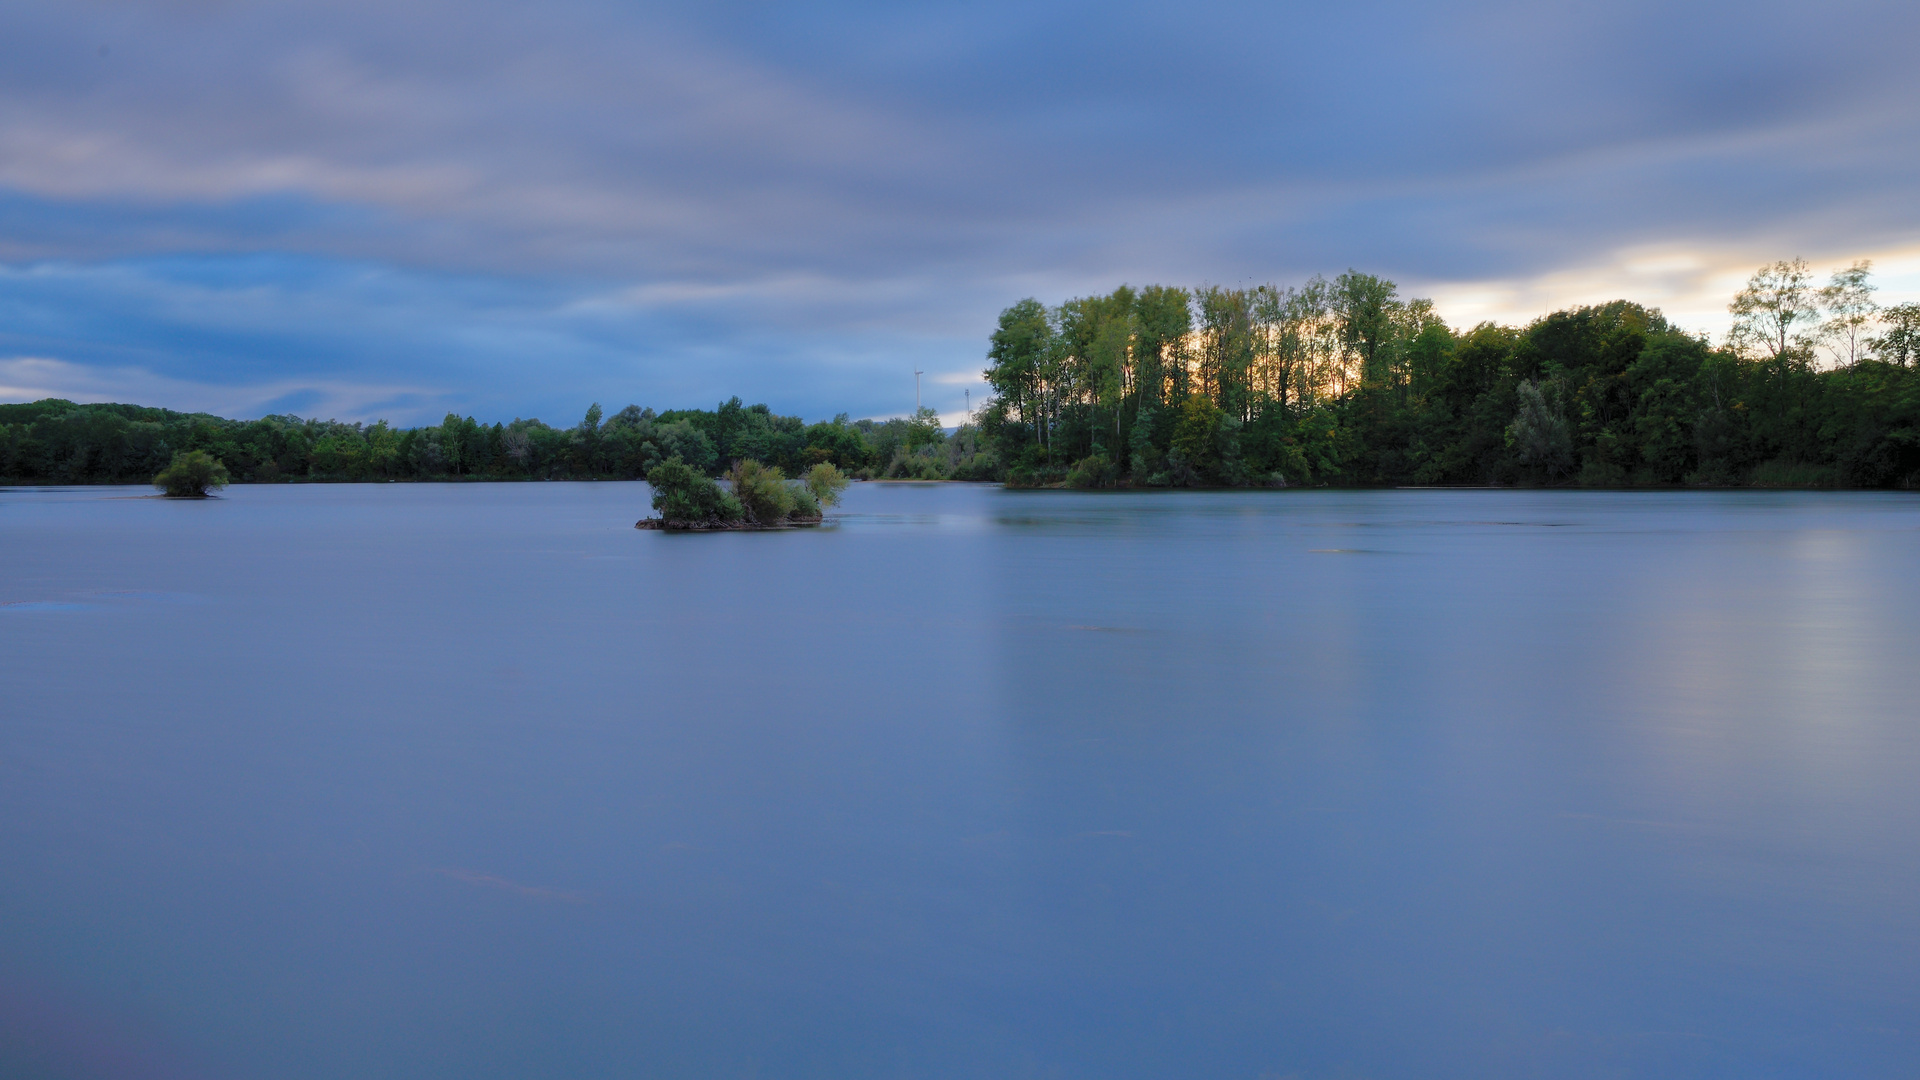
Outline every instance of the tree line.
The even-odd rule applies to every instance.
[[[1355,271],[1293,287],[1128,287],[1050,307],[1030,298],[1003,310],[990,339],[986,377],[995,392],[979,418],[979,435],[1010,483],[1083,486],[1408,485],[1563,484],[1613,487],[1671,485],[1912,486],[1920,476],[1920,304],[1877,307],[1868,263],[1857,263],[1818,285],[1804,260],[1762,267],[1730,304],[1735,328],[1720,346],[1671,325],[1659,311],[1626,300],[1559,311],[1519,328],[1486,323],[1456,331],[1423,299],[1402,299],[1394,282]]]
[[[1733,330],[1719,345],[1671,325],[1658,310],[1624,300],[1554,312],[1523,326],[1450,327],[1426,300],[1401,298],[1394,282],[1355,271],[1290,287],[1126,287],[1050,307],[1028,298],[1004,310],[989,338],[985,376],[994,393],[968,422],[949,432],[930,408],[903,419],[807,422],[734,398],[711,410],[591,409],[570,428],[524,419],[489,426],[451,413],[438,425],[409,428],[272,416],[248,422],[139,406],[49,400],[0,407],[0,481],[12,483],[147,483],[180,453],[203,450],[236,481],[640,478],[675,457],[698,474],[717,477],[747,459],[799,477],[821,463],[860,478],[1003,480],[1016,485],[1175,487],[1268,485],[1915,486],[1920,470],[1920,303],[1877,307],[1869,263],[1856,263],[1819,284],[1803,260],[1764,266],[1732,300]]]
[[[59,398],[0,406],[0,482],[23,484],[148,483],[182,453],[205,452],[236,482],[426,480],[637,479],[674,457],[705,476],[721,475],[741,460],[753,460],[797,476],[822,463],[859,477],[996,478],[950,452],[957,446],[930,409],[906,419],[849,421],[845,415],[813,425],[734,398],[711,409],[656,411],[632,405],[608,417],[596,403],[577,424],[562,429],[531,418],[487,425],[451,413],[438,425],[410,428],[273,416],[247,421],[126,404],[77,404]]]

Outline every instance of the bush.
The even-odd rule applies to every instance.
[[[1068,471],[1057,465],[1033,465],[1019,464],[1008,469],[1005,475],[1004,484],[1010,488],[1037,488],[1057,485],[1066,480]]]
[[[683,526],[701,523],[739,521],[743,515],[743,507],[735,497],[722,490],[716,482],[687,465],[683,459],[676,455],[652,468],[647,475],[647,481],[653,490],[652,505],[665,522]]]
[[[1782,459],[1763,463],[1754,469],[1750,482],[1753,487],[1774,488],[1831,488],[1841,486],[1833,468]]]
[[[949,478],[955,480],[988,481],[1001,479],[1002,471],[998,458],[992,450],[983,448],[969,456],[962,458],[955,466]]]
[[[1219,446],[1223,414],[1208,395],[1195,392],[1181,404],[1173,435],[1169,463],[1170,470],[1179,486],[1196,486],[1203,483],[1211,482],[1221,463]]]
[[[1167,453],[1168,468],[1165,473],[1155,475],[1166,477],[1165,483],[1170,486],[1183,487],[1194,487],[1201,486],[1205,479],[1180,449],[1176,448]],[[1153,482],[1154,478],[1149,478],[1150,486],[1161,486]]]
[[[163,490],[169,498],[201,498],[208,496],[210,488],[225,487],[229,481],[228,471],[223,464],[205,451],[195,450],[176,454],[167,467],[153,478],[154,486]]]
[[[1113,487],[1118,481],[1118,467],[1103,454],[1093,454],[1075,463],[1067,475],[1067,484],[1071,487],[1084,489]]]
[[[790,514],[790,520],[797,522],[816,522],[824,517],[820,502],[809,487],[797,482],[790,485],[790,489],[794,502],[794,507]]]
[[[837,505],[850,480],[833,464],[822,462],[813,466],[804,479],[805,487],[817,504],[816,508]]]
[[[728,475],[734,496],[744,509],[748,520],[758,525],[774,525],[784,523],[796,506],[793,490],[787,484],[783,471],[777,466],[765,466],[749,457],[737,460]]]
[[[1573,459],[1573,447],[1569,425],[1563,412],[1558,383],[1550,381],[1544,385],[1530,379],[1517,384],[1518,412],[1506,431],[1506,440],[1518,460],[1552,483],[1570,470]]]
[[[939,480],[944,479],[940,466],[930,455],[930,451],[910,452],[904,445],[897,448],[883,475],[887,479],[924,480]]]

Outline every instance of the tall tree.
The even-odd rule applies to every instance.
[[[1295,381],[1302,394],[1304,405],[1313,405],[1317,400],[1334,397],[1346,390],[1347,379],[1341,322],[1336,309],[1334,285],[1316,274],[1298,289],[1288,289],[1285,316],[1297,353],[1298,375]]]
[[[1877,288],[1869,282],[1871,260],[1862,260],[1832,275],[1829,284],[1819,291],[1819,302],[1828,315],[1820,330],[1838,364],[1850,367],[1859,359],[1866,342],[1865,333],[1877,308],[1871,296]]]
[[[1248,385],[1254,354],[1252,295],[1247,291],[1208,286],[1196,291],[1195,299],[1199,312],[1199,363],[1200,391],[1209,395],[1228,413],[1245,420],[1249,406]]]
[[[1391,281],[1350,270],[1334,281],[1334,298],[1339,317],[1342,341],[1357,362],[1362,383],[1386,385],[1393,381],[1390,344],[1394,337],[1395,323],[1403,305],[1397,300],[1397,286]]]
[[[1880,321],[1888,328],[1884,334],[1868,343],[1878,359],[1902,367],[1908,367],[1920,360],[1920,303],[1908,302],[1889,307],[1880,313]]]
[[[985,377],[1003,403],[1009,407],[1018,423],[1032,427],[1035,441],[1045,443],[1043,406],[1040,383],[1055,347],[1054,326],[1045,307],[1037,299],[1027,298],[1005,309],[991,338]]]
[[[1089,348],[1089,389],[1096,414],[1104,411],[1110,418],[1114,437],[1112,447],[1115,457],[1125,458],[1122,433],[1123,415],[1131,368],[1131,350],[1135,333],[1135,293],[1130,287],[1122,285],[1099,305],[1097,324]]]
[[[1817,298],[1808,264],[1802,259],[1775,262],[1758,270],[1728,306],[1736,321],[1727,339],[1737,352],[1750,356],[1763,355],[1781,364],[1795,356],[1807,352],[1812,341],[1808,333],[1818,315]]]
[[[1158,410],[1164,403],[1183,400],[1188,390],[1186,344],[1192,329],[1190,294],[1184,288],[1155,285],[1141,288],[1135,302],[1137,327],[1133,353],[1136,367],[1137,408]]]

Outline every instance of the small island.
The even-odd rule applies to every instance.
[[[676,455],[649,470],[646,478],[653,491],[652,506],[660,516],[637,521],[635,528],[672,531],[761,530],[815,526],[824,519],[824,508],[836,505],[849,480],[833,463],[816,463],[801,480],[789,480],[779,466],[767,466],[747,457],[737,460],[727,475],[727,490]]]
[[[223,463],[203,450],[194,450],[175,454],[168,467],[156,475],[152,482],[168,499],[210,498],[212,489],[224,487],[229,483],[229,473]]]

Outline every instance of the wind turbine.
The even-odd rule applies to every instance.
[[[915,369],[914,373],[916,382],[916,417],[921,407],[920,376],[924,373],[919,369]]]

